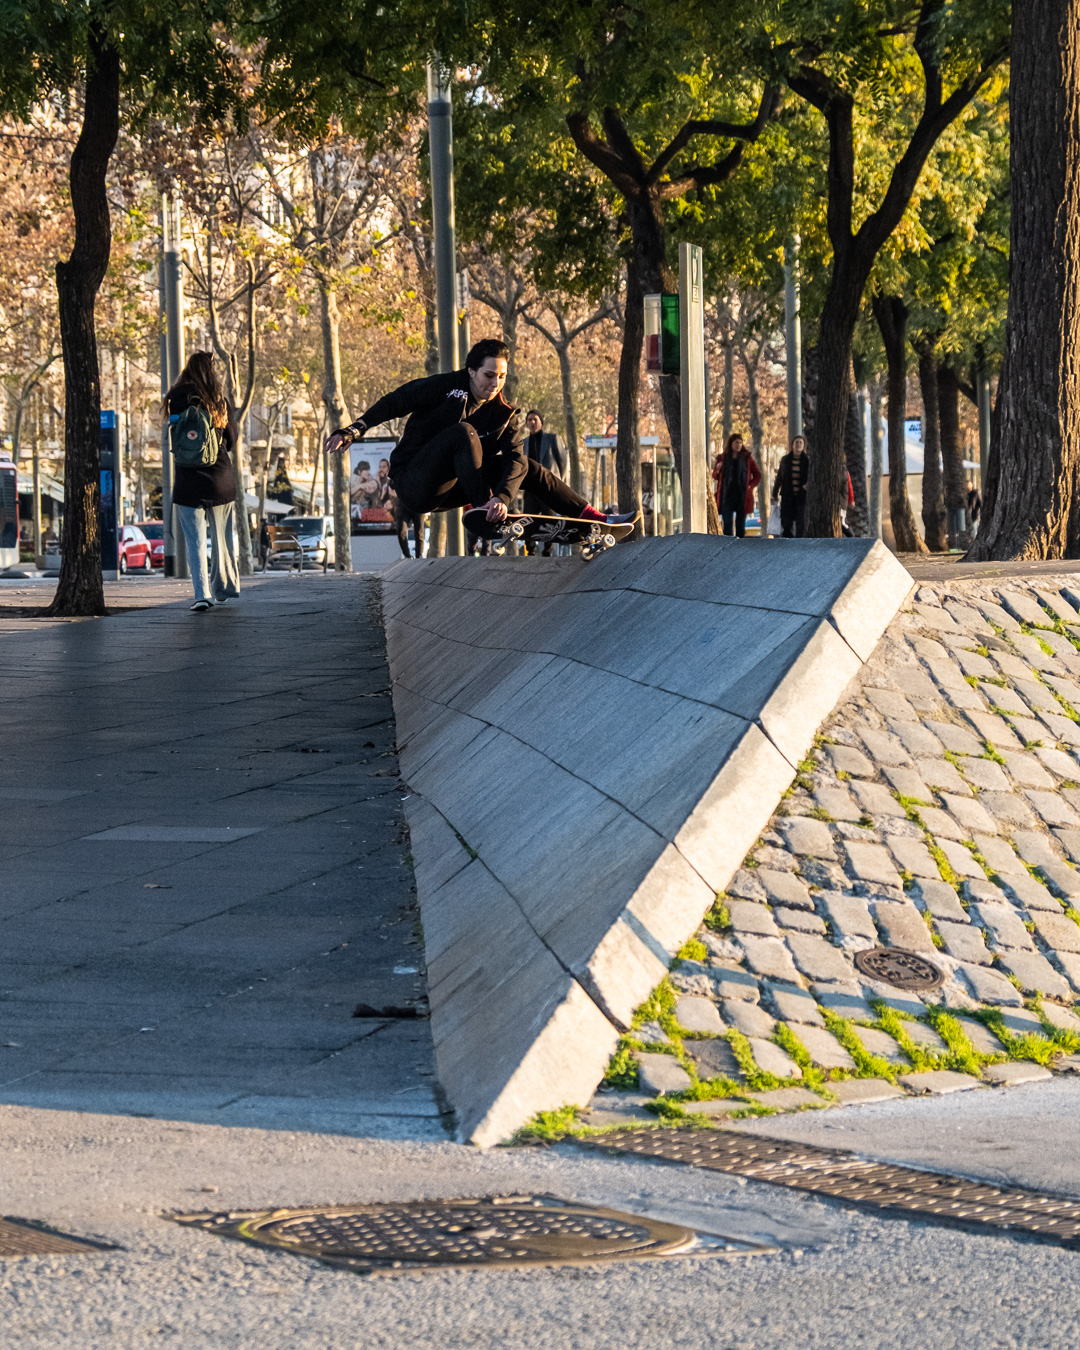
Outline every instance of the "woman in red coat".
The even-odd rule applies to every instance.
[[[738,433],[730,436],[725,450],[717,457],[713,470],[717,506],[724,535],[745,536],[745,519],[754,509],[754,490],[761,480],[761,471]]]

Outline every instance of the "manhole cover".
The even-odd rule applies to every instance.
[[[175,1221],[224,1236],[245,1239],[365,1273],[486,1265],[509,1267],[560,1264],[588,1264],[605,1260],[697,1254],[735,1255],[770,1250],[762,1245],[698,1233],[679,1225],[560,1200],[550,1196],[517,1197],[360,1205],[252,1212],[169,1215]]]
[[[0,1259],[33,1255],[85,1253],[112,1249],[106,1244],[87,1241],[70,1237],[29,1221],[9,1217],[0,1220]]]
[[[944,981],[944,973],[930,961],[920,955],[900,949],[879,947],[855,953],[854,959],[857,969],[866,976],[889,984],[903,990],[927,990],[939,987]]]

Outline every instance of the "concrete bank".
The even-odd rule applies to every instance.
[[[634,1012],[734,874],[787,788],[819,727],[870,654],[910,589],[908,574],[881,545],[865,541],[762,542],[683,536],[620,546],[598,560],[448,559],[403,563],[383,575],[384,607],[402,774],[415,795],[406,803],[424,925],[434,1043],[440,1080],[457,1114],[460,1137],[485,1146],[500,1141],[537,1111],[588,1100]]]

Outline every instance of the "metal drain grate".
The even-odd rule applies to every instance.
[[[582,1146],[659,1159],[736,1174],[777,1185],[809,1191],[864,1208],[968,1227],[988,1227],[1019,1232],[1070,1247],[1080,1247],[1080,1202],[1019,1187],[1000,1187],[947,1175],[862,1159],[853,1153],[724,1131],[653,1130],[616,1133],[600,1139],[579,1141]]]
[[[33,1255],[43,1255],[94,1252],[111,1249],[105,1244],[88,1242],[70,1237],[19,1219],[5,1218],[0,1220],[0,1259]]]
[[[772,1250],[762,1244],[703,1235],[683,1226],[564,1201],[552,1196],[517,1196],[503,1198],[379,1204],[237,1213],[169,1215],[175,1221],[223,1236],[244,1239],[365,1273],[492,1265],[508,1268],[687,1255],[737,1255]]]

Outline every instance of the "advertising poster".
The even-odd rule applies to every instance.
[[[350,526],[352,536],[394,532],[393,506],[394,496],[389,481],[389,457],[398,442],[392,438],[379,439],[367,439],[354,443],[350,448]]]

